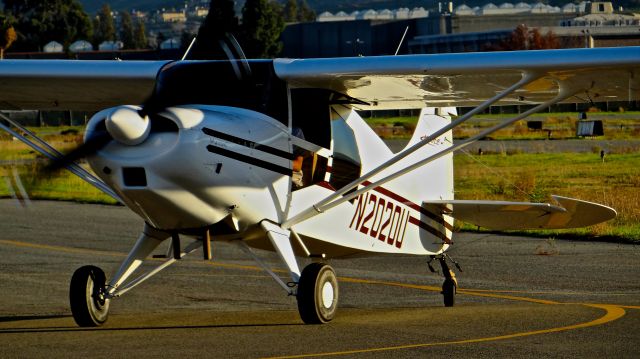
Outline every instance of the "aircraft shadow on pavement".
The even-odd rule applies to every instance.
[[[60,326],[50,326],[44,325],[40,327],[29,327],[9,328],[11,327],[0,328],[0,334],[33,333],[48,333],[80,331],[101,331],[105,332],[128,331],[170,330],[180,330],[230,328],[272,327],[303,326],[303,323],[280,323],[240,324],[183,325],[168,325],[148,326],[126,327],[118,326],[110,327],[107,323],[105,327],[89,328],[79,328],[73,322],[68,325]],[[0,323],[20,322],[34,320],[41,320],[56,319],[71,318],[71,315],[45,315],[43,316],[29,316],[7,317],[0,317]]]
[[[57,319],[72,317],[70,316],[72,315],[31,315],[29,316],[8,316],[0,317],[0,323],[9,322],[17,322],[33,320]]]

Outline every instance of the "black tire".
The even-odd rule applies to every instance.
[[[337,278],[334,271],[331,266],[321,263],[312,263],[303,269],[299,282],[297,292],[297,299],[300,316],[304,323],[309,324],[322,324],[330,321],[336,316],[339,295]]]
[[[83,266],[75,271],[71,279],[69,296],[71,309],[75,322],[81,327],[95,327],[100,326],[107,321],[109,308],[109,300],[104,298],[106,278],[104,273],[100,268],[93,266]]]
[[[442,286],[442,291],[444,302],[444,306],[447,307],[453,307],[455,303],[456,285],[455,281],[450,278],[446,278]]]

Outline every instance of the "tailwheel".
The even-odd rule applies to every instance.
[[[442,286],[442,291],[444,302],[444,307],[453,307],[455,303],[455,298],[457,286],[456,282],[454,278],[446,278]]]
[[[321,324],[329,322],[335,317],[339,296],[337,279],[334,271],[331,266],[321,263],[310,263],[302,272],[299,282],[297,292],[298,309],[302,320],[307,324]]]
[[[75,271],[71,280],[69,296],[71,309],[74,319],[79,326],[84,327],[96,327],[105,323],[108,317],[109,305],[109,299],[105,298],[106,291],[105,288],[106,278],[104,273],[100,268],[93,266],[83,266]]]
[[[432,256],[427,264],[429,268],[433,273],[435,270],[431,265],[431,261],[437,258],[441,266],[445,279],[442,285],[442,289],[441,294],[443,295],[444,305],[446,307],[453,307],[455,303],[455,297],[457,290],[458,285],[456,277],[454,271],[450,269],[447,263],[447,259],[451,260],[461,272],[462,270],[458,263],[446,254],[443,254],[439,256]]]

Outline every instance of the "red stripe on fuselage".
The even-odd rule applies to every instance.
[[[410,217],[409,219],[409,223],[416,225],[422,229],[439,238],[445,242],[446,243],[451,243],[451,239],[446,236],[447,235],[443,233],[414,217]]]
[[[443,226],[447,229],[452,231],[453,229],[451,225],[445,221],[443,217],[436,216],[436,215],[423,208],[419,205],[385,188],[381,187],[375,187],[373,190],[397,201],[419,212],[430,219]],[[368,181],[364,181],[362,185],[367,186],[372,183]]]

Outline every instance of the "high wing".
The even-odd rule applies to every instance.
[[[67,60],[2,60],[0,64],[0,109],[9,110],[31,109],[46,110],[77,110],[96,111],[106,108],[126,104],[140,104],[150,95],[154,87],[157,73],[168,61],[89,61]]]
[[[275,61],[276,74],[294,87],[305,88],[327,88],[367,103],[356,107],[363,109],[379,109],[457,106],[475,106],[510,87],[528,74],[536,79],[501,99],[501,104],[523,104],[540,103],[556,96],[561,86],[570,86],[574,95],[563,102],[606,101],[631,101],[639,99],[640,83],[637,74],[640,70],[640,47],[608,48],[526,51],[416,55],[346,58],[306,59],[279,59]]]
[[[328,89],[348,96],[361,102],[355,106],[361,109],[389,109],[455,106],[474,106],[482,103],[529,75],[533,79],[500,99],[500,104],[527,104],[543,102],[557,95],[561,87],[570,86],[574,95],[562,101],[568,102],[601,101],[631,101],[639,99],[640,83],[636,75],[640,70],[640,47],[498,52],[315,59],[275,59],[274,66],[276,75],[294,88],[317,88]],[[0,64],[0,109],[30,109],[59,110],[66,109],[96,111],[108,107],[126,104],[139,104],[151,94],[158,73],[169,61],[88,61],[66,60],[3,60]]]

